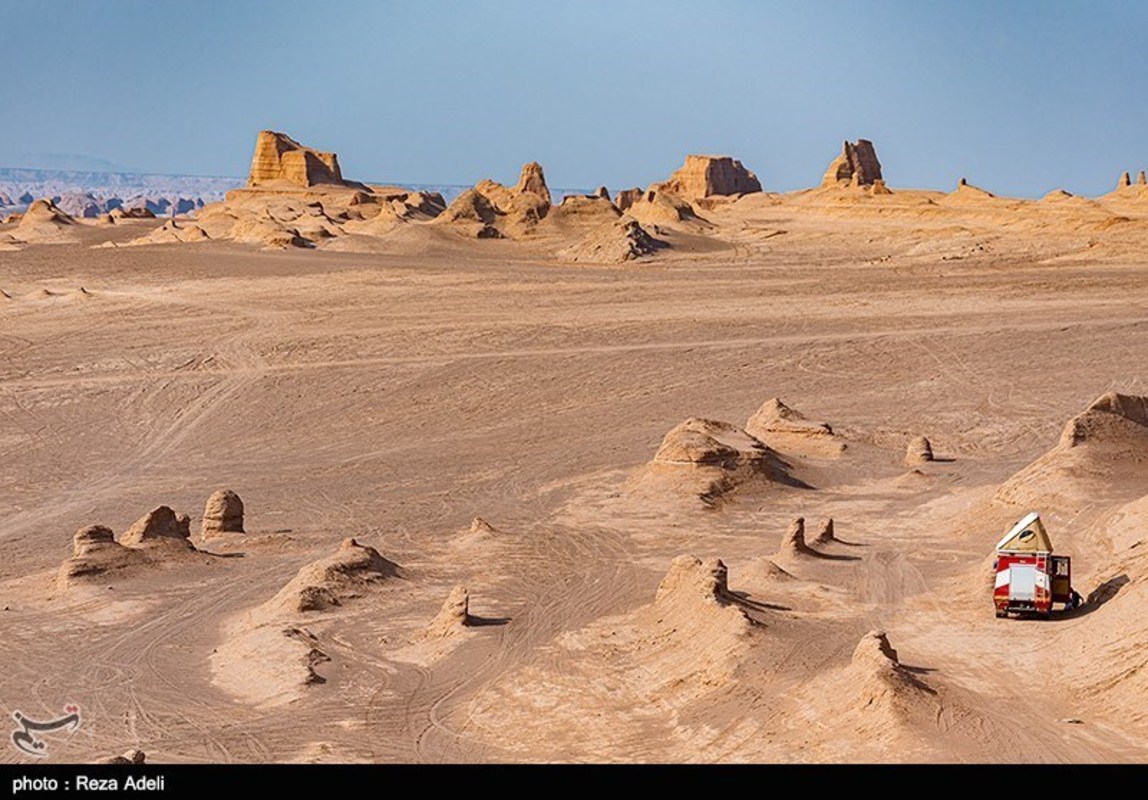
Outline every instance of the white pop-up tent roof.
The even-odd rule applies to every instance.
[[[1052,546],[1050,540],[1037,512],[1031,512],[1016,524],[996,545],[996,551],[1052,553]]]

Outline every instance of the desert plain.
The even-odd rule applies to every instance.
[[[817,188],[775,194],[735,160],[689,161],[669,182],[625,196],[599,192],[552,203],[540,166],[528,164],[517,185],[481,184],[453,201],[343,180],[334,159],[271,133],[261,135],[248,187],[186,219],[73,219],[44,202],[0,226],[0,708],[44,719],[76,704],[84,721],[71,735],[45,736],[49,761],[88,762],[139,749],[150,762],[992,762],[1144,762],[1148,751],[1148,241],[1148,189],[1126,176],[1104,197],[1003,198],[964,182],[950,191],[898,188],[848,142]],[[1058,553],[1070,554],[1083,606],[1044,618],[996,618],[991,600],[993,544],[1026,512],[1039,511]],[[0,747],[0,762],[24,762],[21,751]]]

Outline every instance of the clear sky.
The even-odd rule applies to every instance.
[[[663,179],[691,152],[731,154],[757,173],[768,190],[789,190],[815,184],[845,138],[873,139],[890,186],[952,189],[959,177],[1004,195],[1037,196],[1058,186],[1084,195],[1108,192],[1121,171],[1148,168],[1148,4],[1139,0],[936,0],[645,1],[545,0],[438,1],[152,0],[0,0],[0,166],[16,166],[38,154],[79,154],[151,172],[221,175],[246,175],[257,130],[283,130],[308,145],[337,152],[347,177],[373,181],[470,184],[484,177],[513,181],[522,162],[538,160],[553,186],[622,188]]]

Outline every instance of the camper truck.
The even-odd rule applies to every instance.
[[[1054,604],[1059,603],[1065,611],[1080,606],[1082,600],[1071,584],[1071,560],[1069,556],[1055,555],[1048,535],[1037,512],[1032,512],[1019,521],[996,545],[995,574],[993,597],[997,617],[1006,617],[1011,614],[1032,615],[1048,618],[1052,613]]]

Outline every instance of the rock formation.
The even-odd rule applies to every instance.
[[[150,560],[147,554],[139,550],[133,549],[116,542],[112,530],[104,526],[94,525],[79,529],[73,538],[73,556],[62,564],[57,575],[57,586],[63,590],[75,581],[100,577],[129,567],[148,564]]]
[[[855,687],[854,707],[869,713],[902,709],[904,704],[913,702],[917,698],[936,694],[935,690],[917,678],[899,662],[898,653],[891,645],[884,631],[874,630],[863,636],[854,651],[848,671],[857,682],[845,681]]]
[[[1094,401],[1084,412],[1070,420],[1062,432],[1059,444],[1060,448],[1069,449],[1091,442],[1110,443],[1121,445],[1144,436],[1148,427],[1148,397],[1109,392]]]
[[[160,506],[147,514],[131,526],[120,538],[120,544],[130,547],[143,547],[155,545],[177,545],[187,549],[195,549],[189,540],[189,519],[182,515],[178,517],[169,506]]]
[[[523,166],[518,183],[511,188],[489,179],[479,182],[474,188],[459,195],[435,222],[451,225],[465,234],[479,238],[519,238],[530,235],[551,210],[551,196],[546,184],[541,166],[534,161]]]
[[[655,191],[659,190],[687,199],[698,199],[713,196],[730,196],[762,191],[761,184],[757,177],[737,160],[727,156],[687,155],[684,165],[670,176],[669,181],[649,187]]]
[[[475,517],[472,521],[468,532],[472,534],[485,535],[495,534],[498,533],[497,529],[485,520],[479,517]]]
[[[811,436],[831,436],[833,432],[831,426],[827,423],[809,420],[800,412],[788,406],[778,398],[774,397],[767,400],[747,422],[746,431],[759,438],[778,433]]]
[[[844,142],[841,154],[831,162],[823,178],[822,187],[851,186],[858,187],[873,186],[875,182],[882,179],[881,167],[872,142],[864,139],[859,139],[856,143]]]
[[[832,518],[828,518],[823,520],[812,542],[814,546],[822,546],[837,541],[835,536],[834,527],[834,522]]]
[[[691,204],[677,195],[658,189],[651,188],[628,206],[625,213],[647,227],[662,225],[680,228],[684,222],[686,226],[707,225],[706,221],[699,217]]]
[[[302,187],[310,187],[320,184],[343,184],[343,179],[335,153],[321,152],[304,146],[285,134],[264,130],[258,134],[255,151],[247,186],[254,187],[278,181],[284,181]]]
[[[244,533],[244,505],[239,496],[231,490],[218,490],[211,495],[207,501],[202,521],[201,534],[204,538],[217,534],[227,532]]]
[[[808,455],[820,455],[835,457],[846,449],[846,444],[837,437],[828,423],[811,420],[799,411],[788,406],[778,398],[774,397],[766,401],[746,423],[746,431],[772,447],[785,452],[796,452]]]
[[[1129,172],[1125,171],[1121,175],[1118,181],[1117,188],[1120,189],[1125,188],[1131,186],[1131,180]]]
[[[1144,170],[1140,170],[1138,174],[1137,180],[1136,184],[1141,186],[1148,185],[1148,176]]]
[[[624,212],[628,209],[644,195],[644,191],[640,188],[633,188],[620,190],[615,197],[614,202],[618,209]]]
[[[375,548],[361,545],[353,538],[346,538],[334,555],[304,566],[299,572],[267,605],[267,610],[282,610],[293,613],[323,610],[342,605],[346,600],[362,596],[370,587],[398,575],[398,565],[383,557]]]
[[[460,631],[471,623],[471,618],[469,614],[469,595],[467,589],[462,586],[455,586],[450,593],[441,609],[426,631],[427,638],[440,638],[452,635]]]
[[[726,565],[720,559],[714,558],[703,560],[690,555],[681,555],[674,558],[668,571],[658,586],[654,603],[664,603],[671,598],[685,598],[692,602],[727,603],[731,596],[728,589],[728,571]]]
[[[659,250],[670,247],[668,243],[650,235],[637,220],[627,217],[601,226],[592,230],[583,240],[569,247],[558,251],[557,255],[566,261],[606,264],[619,264],[652,255]]]
[[[782,539],[776,557],[781,558],[813,555],[814,551],[806,544],[804,518],[799,517],[791,521]]]
[[[930,441],[925,436],[918,436],[911,440],[907,447],[904,463],[908,465],[915,465],[933,461],[934,457]]]
[[[1130,494],[1141,496],[1148,477],[1148,397],[1109,392],[1097,399],[1082,412],[1067,422],[1056,446],[1013,476],[1000,487],[993,499],[1014,505],[1029,507],[1073,507],[1084,502],[1099,502],[1106,496],[1126,497]]]
[[[765,457],[768,452],[766,447],[743,431],[728,423],[701,418],[689,418],[667,433],[654,457],[654,461],[662,463],[703,465],[731,467],[744,460],[757,460]]]

